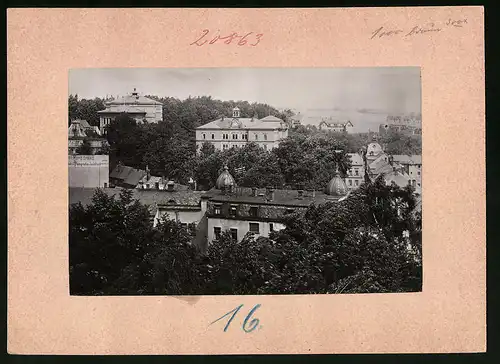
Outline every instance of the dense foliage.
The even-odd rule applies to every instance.
[[[202,253],[192,242],[193,237],[191,232],[174,221],[162,220],[156,228],[152,226],[150,213],[147,207],[132,199],[130,192],[124,191],[117,197],[111,197],[98,189],[91,204],[85,207],[80,204],[70,206],[70,286],[72,294],[173,294],[277,294],[300,293],[348,293],[420,291],[422,282],[421,249],[421,221],[412,214],[415,203],[411,188],[404,189],[387,185],[380,179],[372,183],[364,184],[347,199],[341,202],[312,206],[303,214],[298,213],[287,216],[284,230],[273,232],[269,238],[256,238],[249,234],[239,243],[233,240],[228,232],[210,244],[207,251]]]

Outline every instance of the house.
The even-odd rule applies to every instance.
[[[204,142],[210,142],[217,150],[225,150],[234,147],[239,148],[243,147],[250,142],[254,142],[266,150],[270,150],[278,146],[279,142],[283,139],[288,137],[288,126],[283,120],[273,116],[269,116],[259,119],[255,116],[251,118],[244,118],[240,116],[240,109],[236,106],[232,112],[232,117],[227,117],[223,116],[211,122],[201,126],[196,129],[196,146],[199,151]]]
[[[353,124],[349,121],[344,122],[332,121],[334,119],[331,117],[327,119],[323,118],[318,127],[320,131],[321,130],[325,130],[335,132],[346,133],[350,131],[353,126]]]
[[[350,159],[351,163],[351,168],[347,172],[345,179],[346,185],[349,190],[355,189],[361,185],[364,182],[365,168],[362,154],[356,153],[347,153],[347,155]]]
[[[409,177],[411,181],[411,184],[415,189],[417,193],[421,193],[422,185],[422,155],[392,155],[394,161],[402,165],[406,173]]]
[[[134,87],[134,91],[129,95],[105,102],[106,109],[99,111],[98,112],[100,120],[100,130],[102,134],[105,134],[105,128],[119,115],[124,113],[127,114],[133,118],[139,123],[145,122],[150,123],[156,123],[163,120],[163,106],[161,102],[139,95]]]
[[[108,145],[107,140],[99,136],[95,130],[96,127],[92,127],[84,120],[73,120],[70,125],[68,129],[68,154],[73,155],[77,154],[79,148],[86,142],[90,145],[90,154],[95,155],[93,154],[107,155],[107,152],[104,152]]]
[[[234,179],[225,167],[218,179],[214,188],[207,192],[207,239],[208,243],[216,239],[225,231],[229,231],[233,238],[238,241],[242,240],[248,232],[256,236],[268,237],[271,232],[285,229],[284,218],[287,214],[304,211],[313,203],[336,202],[348,195],[348,190],[338,171],[323,191],[285,190],[270,188],[262,189],[241,187],[237,187]]]
[[[379,133],[382,134],[386,133],[390,131],[394,131],[401,132],[409,134],[418,135],[422,134],[422,123],[421,114],[410,113],[409,115],[388,115],[385,123],[379,125]]]

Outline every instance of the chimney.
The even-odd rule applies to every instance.
[[[298,196],[297,199],[302,200],[304,196],[304,190],[300,189],[296,192],[298,192]]]
[[[252,197],[257,197],[257,189],[256,187],[252,187]]]
[[[267,187],[266,190],[266,200],[269,201],[273,201],[274,199],[274,188],[270,187]]]

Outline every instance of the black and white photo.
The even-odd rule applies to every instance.
[[[373,67],[369,68],[163,68],[72,69],[69,73],[68,119],[69,229],[70,294],[75,295],[248,295],[387,293],[416,292],[422,291],[422,131],[420,67]]]

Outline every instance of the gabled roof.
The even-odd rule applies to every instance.
[[[93,128],[86,120],[78,119],[76,120],[75,121],[75,122],[79,122],[82,127],[85,128]]]
[[[272,117],[274,119],[267,119],[267,120],[252,118],[242,118],[222,117],[199,127],[197,129],[201,130],[206,129],[253,129],[264,130],[268,129],[271,130],[286,126],[286,125],[281,119]]]
[[[113,170],[108,177],[120,180],[121,182],[131,186],[137,186],[142,177],[147,173],[142,170],[138,170],[128,166],[118,165]]]
[[[275,121],[280,122],[280,121],[282,122],[283,120],[274,116],[271,115],[267,116],[259,120],[267,122],[268,121]]]
[[[358,153],[348,153],[346,154],[350,157],[352,165],[363,165],[364,163],[362,156]]]
[[[137,104],[158,105],[162,105],[162,103],[158,101],[142,96],[130,95],[126,95],[128,96],[120,97],[120,98],[109,101],[106,102],[106,105],[112,105],[133,104]]]
[[[140,109],[136,107],[127,105],[114,105],[109,107],[103,110],[99,111],[98,110],[98,114],[107,113],[121,113],[140,114],[146,114],[146,111]]]
[[[387,185],[390,185],[393,181],[397,186],[401,187],[406,187],[409,183],[409,179],[406,174],[401,173],[397,172],[393,172],[385,175],[384,176],[385,181]]]

